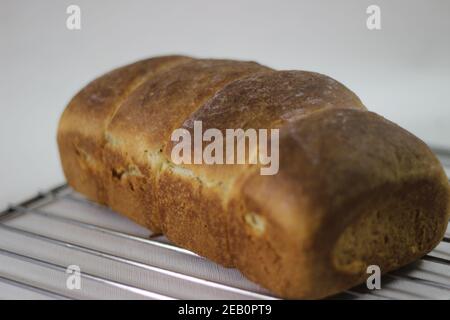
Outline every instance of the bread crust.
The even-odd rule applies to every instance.
[[[447,179],[440,163],[423,142],[395,124],[367,110],[355,94],[335,80],[317,73],[301,71],[276,71],[253,62],[203,59],[173,56],[144,60],[108,73],[89,84],[74,97],[62,115],[58,131],[58,142],[62,164],[68,183],[75,189],[93,200],[106,205],[158,233],[163,233],[173,242],[228,267],[236,267],[246,276],[284,298],[323,298],[365,281],[367,265],[377,264],[386,272],[411,262],[432,249],[442,239],[449,216],[450,193]],[[202,121],[203,129],[216,128],[224,132],[228,128],[280,128],[280,168],[277,175],[261,176],[257,165],[175,165],[170,158],[172,130],[183,127],[192,133],[194,121]]]
[[[428,252],[441,241],[447,225],[449,208],[449,193],[447,179],[439,162],[424,143],[396,125],[371,112],[349,109],[324,109],[283,128],[280,140],[280,172],[273,176],[262,176],[255,172],[243,182],[230,207],[233,216],[229,228],[230,249],[236,266],[247,276],[284,297],[295,298],[322,298],[349,288],[364,281],[367,277],[366,269],[370,265],[378,265],[384,273],[414,261]],[[265,233],[255,232],[254,226],[245,218],[249,213],[264,221]]]

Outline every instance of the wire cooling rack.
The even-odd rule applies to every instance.
[[[152,236],[150,232],[109,209],[89,201],[72,190],[66,184],[42,193],[20,204],[12,206],[0,214],[0,298],[5,299],[278,299],[269,292],[246,279],[237,270],[224,268],[187,250],[175,246],[163,237]],[[364,285],[354,288],[332,298],[341,299],[450,299],[450,227],[447,227],[445,238],[432,252],[408,266],[383,276],[380,290],[368,290]],[[449,176],[450,170],[450,150],[434,148]]]

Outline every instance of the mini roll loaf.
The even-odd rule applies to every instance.
[[[173,242],[225,266],[238,268],[245,276],[281,297],[315,299],[334,294],[366,281],[368,265],[378,265],[384,273],[414,261],[434,248],[443,237],[449,217],[450,193],[448,181],[442,166],[424,142],[399,126],[368,110],[354,93],[332,78],[317,73],[301,71],[277,71],[253,62],[201,59],[179,56],[165,56],[140,61],[112,71],[91,82],[72,99],[61,117],[57,136],[62,166],[69,185],[92,200],[105,205],[157,233],[162,233]],[[202,121],[203,129],[216,128],[225,134],[225,129],[279,129],[279,172],[273,175],[260,175],[260,165],[245,164],[237,165],[175,164],[171,158],[171,133],[179,127],[192,132],[195,121]]]

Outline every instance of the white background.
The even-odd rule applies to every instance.
[[[450,0],[409,1],[405,0],[371,1],[360,0],[342,1],[247,1],[243,0],[211,1],[97,1],[44,1],[0,0],[0,207],[26,198],[41,190],[63,182],[55,140],[58,118],[69,99],[85,84],[97,76],[113,68],[148,56],[177,53],[206,57],[254,60],[274,68],[311,70],[327,74],[342,82],[356,92],[368,107],[408,129],[429,143],[450,147]],[[82,30],[70,32],[66,27],[66,7],[74,3],[81,7]],[[381,6],[382,31],[369,31],[366,27],[366,9],[371,3]]]

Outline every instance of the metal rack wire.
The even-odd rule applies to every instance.
[[[66,184],[42,193],[31,199],[0,213],[0,298],[41,299],[249,299],[278,299],[269,292],[244,278],[237,270],[224,268],[189,251],[170,244],[165,238],[152,236],[150,232],[106,208],[89,201],[73,191]],[[450,226],[443,241],[431,252],[420,260],[400,270],[383,276],[381,290],[369,290],[362,286],[354,288],[334,297],[338,299],[450,299]],[[68,289],[67,280],[70,275],[66,269],[74,264],[80,268],[81,289]],[[450,169],[450,150],[434,149],[449,173]]]

